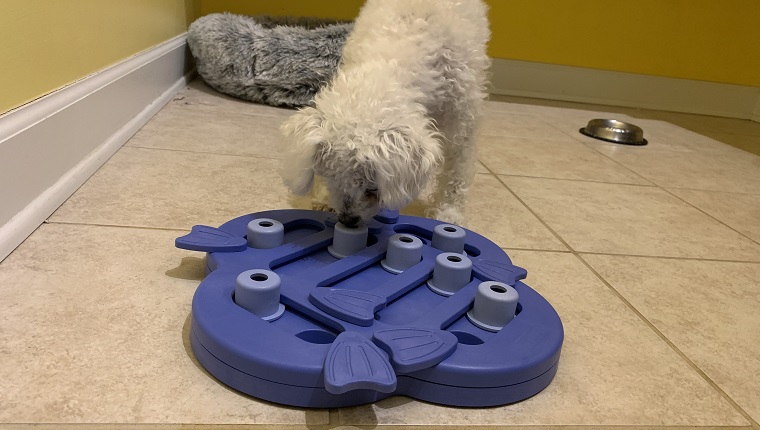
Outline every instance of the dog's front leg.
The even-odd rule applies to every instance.
[[[312,197],[312,210],[335,212],[335,209],[331,207],[328,189],[323,179],[316,175],[311,193]]]
[[[474,142],[468,142],[454,146],[447,142],[449,146],[445,152],[445,156],[443,168],[437,180],[437,186],[434,196],[434,207],[428,211],[427,216],[443,221],[461,226],[465,224],[465,217],[464,213],[468,192],[474,179],[475,173],[476,154]]]

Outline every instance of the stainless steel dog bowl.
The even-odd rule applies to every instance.
[[[643,134],[643,130],[639,127],[635,125],[615,120],[605,119],[594,119],[589,121],[586,127],[579,130],[584,135],[597,139],[614,143],[629,145],[645,145],[648,143]]]

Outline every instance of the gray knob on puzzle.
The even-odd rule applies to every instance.
[[[398,274],[410,268],[420,262],[422,257],[423,244],[421,240],[414,236],[406,234],[395,234],[389,238],[385,259],[381,261],[381,266],[387,271],[396,274]]]
[[[247,226],[247,238],[248,246],[252,248],[265,249],[275,248],[283,244],[284,238],[284,227],[282,223],[274,219],[260,218],[249,222]]]
[[[272,271],[260,269],[254,269],[241,272],[236,279],[235,297],[234,298],[235,303],[252,313],[260,317],[266,321],[273,321],[281,316],[286,308],[280,302],[280,287],[281,281],[279,276]]]
[[[463,228],[449,224],[440,224],[433,228],[432,244],[431,242],[432,247],[445,252],[463,253],[464,251],[466,233]]]
[[[449,297],[465,286],[471,281],[472,263],[469,258],[459,253],[448,252],[439,254],[436,259],[432,278],[427,283],[428,287],[435,293]]]
[[[519,296],[518,292],[512,287],[504,283],[491,281],[481,283],[478,287],[473,307],[467,314],[468,319],[475,325],[482,329],[493,332],[497,332],[505,326],[514,318],[517,308]]]
[[[341,223],[337,223],[334,228],[334,235],[332,245],[328,246],[328,252],[333,256],[337,258],[342,258],[357,253],[366,247],[368,236],[368,230],[367,226],[361,223],[354,227],[348,227]]]

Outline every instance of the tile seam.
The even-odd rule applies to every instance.
[[[505,188],[524,206],[559,240],[569,249],[572,254],[606,286],[609,291],[610,291],[647,326],[661,339],[689,366],[738,412],[754,428],[759,427],[758,423],[719,386],[671,341],[629,301],[619,292],[604,278],[573,248],[556,232],[531,208],[504,182],[496,175],[495,175]]]
[[[161,151],[175,152],[195,154],[210,155],[217,155],[231,157],[237,157],[258,159],[275,160],[282,160],[282,158],[269,157],[256,155],[236,154],[219,152],[203,151],[199,151],[180,149],[165,148],[153,147],[138,145],[126,144],[121,148],[130,148]]]
[[[755,428],[759,424],[709,376],[689,357],[682,351],[660,330],[646,317],[626,298],[616,289],[599,273],[578,253],[573,253],[584,265],[589,270],[616,296],[656,334],[694,371],[704,380],[746,420]]]
[[[724,226],[728,228],[748,240],[757,245],[760,245],[760,242],[757,241],[745,234],[728,224],[695,205],[691,203],[687,200],[679,196],[668,189],[664,187],[660,187],[666,192],[677,199],[681,201]]]
[[[122,228],[129,229],[154,230],[159,231],[188,232],[191,230],[189,229],[167,227],[157,227],[145,226],[127,225],[113,224],[97,223],[87,222],[65,221],[46,220],[43,224],[54,225],[52,224],[59,225],[84,226],[97,227]]]

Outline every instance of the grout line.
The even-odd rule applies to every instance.
[[[508,251],[523,251],[542,252],[565,253],[572,253],[571,251],[567,250],[545,249],[524,248],[514,247],[502,247],[503,250]]]
[[[139,226],[125,225],[111,224],[95,223],[81,222],[59,221],[55,221],[47,220],[43,224],[71,225],[80,226],[105,227],[131,229],[150,230],[167,231],[188,232],[191,230],[189,229],[162,227]]]
[[[495,175],[505,188],[522,204],[559,240],[566,246],[575,257],[583,263],[586,267],[644,323],[652,330],[699,375],[731,405],[755,428],[760,427],[760,425],[740,406],[716,383],[704,372],[684,353],[671,341],[629,301],[604,278],[575,250],[555,231],[531,208],[504,182],[496,175]]]
[[[22,429],[68,429],[119,430],[123,429],[148,430],[218,430],[227,429],[231,430],[248,429],[291,430],[316,430],[345,429],[370,430],[382,429],[389,430],[432,430],[449,429],[453,430],[465,428],[469,430],[615,430],[748,430],[755,429],[750,425],[655,425],[637,424],[631,425],[579,424],[561,424],[557,425],[545,424],[479,424],[456,425],[446,424],[431,425],[427,424],[350,424],[338,425],[316,424],[234,424],[224,423],[220,424],[168,423],[149,424],[135,423],[124,424],[68,423],[1,423],[0,430],[8,428],[17,430]]]
[[[760,245],[760,243],[717,218],[706,212],[670,191],[665,187],[655,183],[654,181],[648,181],[653,183],[656,187],[660,189],[697,210],[705,215],[721,224],[745,238],[756,244]],[[598,150],[592,146],[589,146],[594,150],[609,159],[623,167],[627,168],[636,174],[647,180],[649,180],[639,174],[608,155]],[[707,191],[705,190],[696,190],[699,191]],[[753,194],[746,193],[750,195],[755,195]]]
[[[0,429],[17,430],[23,429],[36,430],[48,429],[53,430],[65,430],[69,429],[78,430],[121,430],[125,429],[142,430],[220,430],[227,429],[231,430],[246,429],[285,430],[329,430],[337,427],[326,424],[311,424],[307,422],[303,424],[273,424],[267,423],[245,424],[222,423],[216,424],[190,423],[143,423],[131,422],[127,423],[67,422],[1,422]],[[749,428],[745,426],[742,430]]]
[[[741,260],[721,259],[690,257],[667,256],[653,255],[616,253],[606,252],[578,251],[572,250],[541,249],[513,247],[501,247],[503,250],[518,251],[551,252],[560,253],[572,253],[582,255],[593,255],[617,257],[644,258],[672,260],[726,263],[755,264],[760,264],[760,260],[755,261],[751,260]]]
[[[227,114],[240,115],[255,117],[276,118],[287,119],[291,115],[297,113],[297,109],[292,110],[292,113],[287,115],[282,114],[254,113],[243,112],[230,109],[216,109],[220,106],[215,106],[199,104],[183,105],[180,102],[184,99],[177,99],[176,98],[171,100],[173,101],[179,102],[172,105],[173,106],[180,109],[192,110],[204,112],[215,112]],[[267,106],[254,103],[255,102],[247,102],[247,105],[262,106]],[[288,110],[287,108],[282,110]]]
[[[249,158],[257,159],[276,160],[281,161],[283,158],[268,157],[264,156],[241,154],[236,154],[219,152],[203,151],[199,151],[179,149],[165,148],[144,146],[128,144],[123,146],[123,148],[131,148],[164,151],[186,153],[196,154],[215,155]]]
[[[668,256],[637,254],[611,253],[606,252],[577,251],[576,254],[582,255],[617,256],[639,258],[653,258],[671,260],[691,261],[712,262],[732,263],[753,264],[760,264],[760,260],[742,260],[722,259],[708,258],[690,257]]]
[[[684,361],[730,404],[738,412],[755,428],[759,426],[757,422],[716,383],[695,363],[683,352],[679,348],[629,301],[586,261],[581,254],[573,253],[597,278],[601,280],[608,289],[615,295],[670,347]]]
[[[757,241],[738,230],[714,216],[705,211],[693,204],[674,193],[664,187],[661,187],[664,191],[681,201],[685,203],[698,211],[711,218],[745,238],[758,245],[760,245],[760,242]]]
[[[528,139],[544,141],[549,142],[567,142],[570,138],[566,136],[550,137],[551,138],[543,137],[537,137],[529,135],[516,135],[494,134],[489,134],[489,132],[481,132],[476,137],[484,137],[497,138],[508,139],[512,138],[517,139]],[[573,140],[574,143],[578,141]]]
[[[493,173],[493,171],[488,167],[484,165],[484,166],[502,185],[512,196],[516,199],[535,217],[540,221],[542,225],[554,235],[556,239],[560,241],[570,252],[575,253],[572,247],[557,233],[530,207],[512,190],[507,185],[502,179],[499,175]]]
[[[337,427],[340,426],[340,409],[334,408],[328,410],[328,428],[332,429]]]
[[[558,180],[567,181],[577,182],[592,183],[607,184],[620,185],[626,185],[651,188],[657,187],[657,185],[648,180],[649,184],[643,184],[620,182],[615,182],[596,180],[579,179],[567,178],[562,178],[542,176],[521,175],[502,173],[494,173],[494,175],[501,176],[515,177],[519,178],[540,179]]]
[[[756,193],[735,191],[730,191],[712,190],[692,188],[681,187],[671,186],[660,186],[661,188],[668,189],[674,189],[688,191],[695,191],[709,193],[735,194],[739,195],[750,196],[759,196],[760,192]]]
[[[660,187],[660,185],[648,178],[639,173],[633,169],[625,165],[619,161],[611,157],[607,154],[601,151],[597,146],[584,143],[586,142],[580,142],[587,147],[606,158],[610,160],[619,166],[633,173],[633,174],[650,183],[655,187]]]

